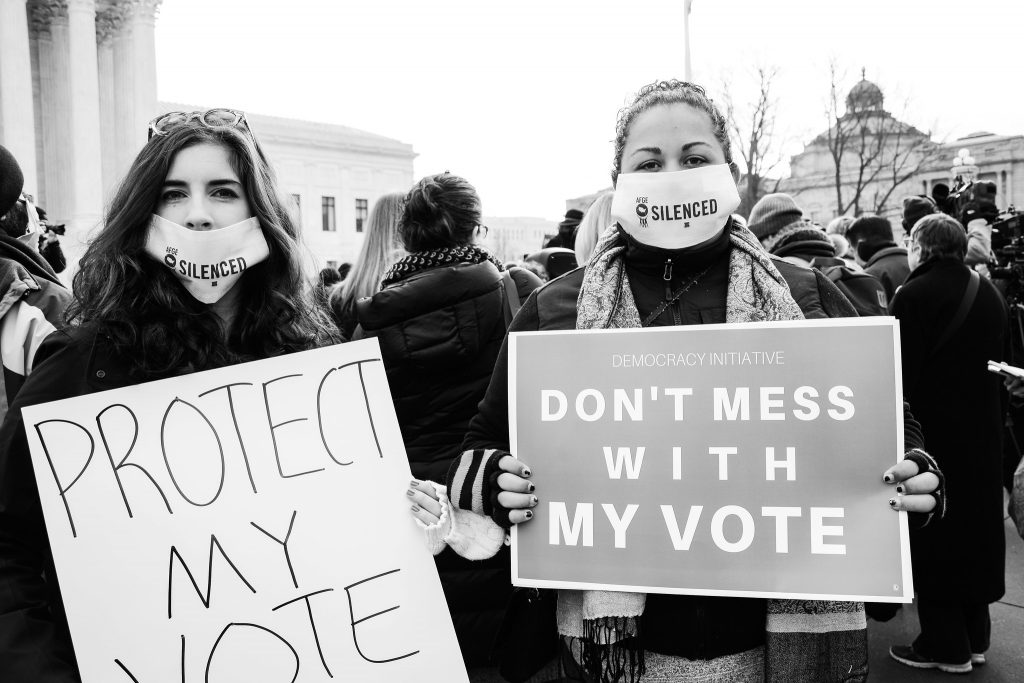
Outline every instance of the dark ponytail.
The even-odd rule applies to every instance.
[[[447,247],[461,246],[471,242],[475,231],[482,221],[480,201],[475,189],[469,182],[458,176],[446,172],[421,179],[407,195],[399,229],[403,245],[409,253]]]

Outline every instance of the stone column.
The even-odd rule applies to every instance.
[[[138,146],[140,147],[147,141],[148,124],[157,114],[157,80],[155,50],[155,24],[156,16],[161,0],[133,0],[131,13],[127,17],[131,24],[133,56],[135,75],[133,87],[134,104],[133,108],[135,129],[138,133]]]
[[[2,126],[0,138],[18,161],[25,178],[25,191],[35,195],[38,191],[37,183],[35,125],[33,102],[32,68],[26,0],[0,0],[0,43],[3,47],[3,57],[0,61],[0,122]]]
[[[71,214],[66,236],[61,242],[71,271],[81,256],[88,232],[100,223],[103,196],[102,183],[102,162],[100,136],[100,113],[95,18],[95,0],[67,0],[68,20],[69,77],[72,112],[70,119],[71,155]]]
[[[120,14],[120,29],[113,39],[114,83],[114,118],[117,127],[118,167],[120,175],[125,172],[147,139],[147,124],[157,113],[155,50],[154,26],[156,13],[161,0],[121,0],[115,8]]]
[[[66,6],[59,0],[44,0],[34,3],[32,9],[33,25],[37,33],[40,80],[40,93],[43,146],[43,161],[46,195],[41,200],[52,222],[67,222],[71,217],[70,119],[71,111],[69,74],[68,29]]]
[[[115,117],[115,76],[113,38],[120,25],[120,16],[115,12],[108,11],[96,16],[96,33],[98,68],[100,121],[101,121],[100,134],[103,196],[104,203],[109,200],[123,174],[118,166],[117,133],[114,125]]]

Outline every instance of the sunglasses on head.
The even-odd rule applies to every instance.
[[[212,129],[238,128],[252,138],[252,134],[246,121],[244,112],[225,108],[216,108],[203,111],[183,112],[171,112],[160,115],[149,123],[147,139],[151,139],[155,136],[167,135],[175,127],[196,119],[205,126]]]

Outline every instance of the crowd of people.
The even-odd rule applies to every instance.
[[[470,181],[449,172],[424,177],[405,193],[383,195],[371,209],[361,251],[350,267],[322,270],[312,283],[302,273],[301,239],[267,158],[241,112],[227,109],[165,114],[151,122],[148,141],[128,171],[66,289],[41,251],[33,208],[15,159],[0,146],[0,274],[6,294],[0,312],[6,406],[0,433],[0,680],[71,683],[79,677],[32,471],[21,407],[371,337],[378,341],[411,469],[410,508],[434,557],[471,681],[854,681],[868,678],[867,616],[887,616],[862,603],[558,590],[550,602],[551,647],[524,649],[508,626],[516,602],[505,535],[512,525],[530,523],[546,482],[510,452],[507,332],[655,327],[894,314],[902,324],[904,459],[877,476],[893,489],[887,507],[909,513],[920,635],[912,644],[894,643],[890,655],[907,666],[962,672],[984,663],[991,633],[988,605],[1003,596],[1003,416],[1009,397],[1000,379],[986,372],[985,360],[1008,358],[1007,308],[1002,293],[971,266],[988,260],[990,237],[979,223],[968,229],[925,197],[911,197],[904,203],[903,246],[883,216],[838,217],[825,228],[807,219],[794,198],[779,192],[762,197],[745,219],[739,215],[738,172],[724,115],[698,85],[670,80],[646,85],[617,116],[611,192],[601,194],[585,212],[570,211],[536,259],[508,265],[478,244],[483,231],[481,201]],[[713,198],[720,210],[693,220],[688,229],[642,226],[629,198],[642,194],[679,202],[699,194]],[[166,265],[166,246],[173,237],[188,254],[217,262],[244,256],[245,268],[214,287]],[[979,428],[968,433],[958,428],[966,419]]]

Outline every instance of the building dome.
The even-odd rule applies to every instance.
[[[876,110],[881,110],[884,98],[882,91],[877,85],[867,80],[862,72],[862,78],[850,91],[846,99],[847,109],[850,112],[860,112]]]

